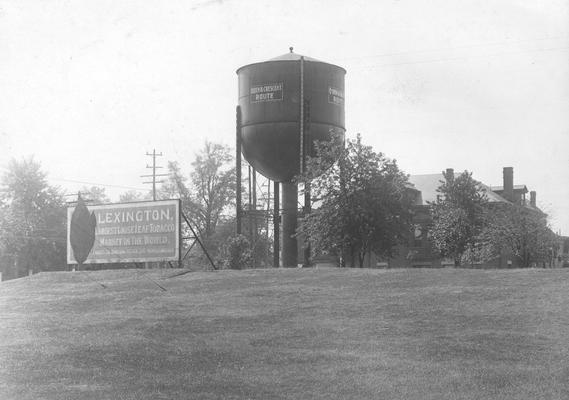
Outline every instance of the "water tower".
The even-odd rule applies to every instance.
[[[247,161],[264,176],[276,182],[281,182],[283,196],[282,218],[283,230],[283,246],[282,263],[284,267],[297,266],[297,243],[294,237],[297,221],[298,187],[291,180],[304,169],[306,156],[314,154],[314,141],[330,140],[332,130],[342,134],[345,130],[344,89],[345,70],[338,66],[294,53],[290,47],[290,52],[267,61],[247,65],[237,69],[239,97],[237,111],[237,140],[238,172],[240,176],[240,161],[241,151]],[[278,258],[278,225],[275,223],[275,252]],[[275,202],[278,202],[278,185],[275,183]],[[280,209],[275,204],[275,210]]]

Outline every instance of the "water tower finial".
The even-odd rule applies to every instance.
[[[291,47],[293,46],[289,47],[290,53],[293,53],[293,47]]]

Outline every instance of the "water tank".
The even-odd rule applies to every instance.
[[[309,113],[309,127],[303,140],[307,140],[310,154],[314,156],[314,148],[313,144],[315,140],[329,140],[331,129],[343,135],[345,131],[344,91],[345,70],[337,66],[293,53],[291,48],[291,52],[267,61],[247,65],[237,69],[239,98],[242,118],[241,129],[242,150],[245,158],[254,168],[266,177],[279,182],[290,182],[300,171],[301,137],[300,133],[301,95],[305,100],[304,111]]]

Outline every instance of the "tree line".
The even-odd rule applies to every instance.
[[[303,217],[296,234],[309,239],[313,254],[327,253],[338,259],[341,265],[362,266],[366,255],[372,252],[383,258],[392,257],[412,240],[416,206],[408,177],[393,160],[365,145],[359,135],[353,140],[335,136],[333,141],[316,143],[316,156],[308,160],[305,174],[297,177],[297,182],[310,188],[314,206],[312,212]],[[515,204],[498,204],[489,202],[480,183],[473,179],[470,172],[466,171],[456,177],[443,173],[439,188],[437,201],[428,205],[431,221],[428,227],[430,243],[440,256],[452,258],[456,266],[490,262],[505,251],[519,259],[521,266],[527,267],[548,261],[556,244],[555,236],[548,227],[546,215],[538,210]],[[189,173],[183,171],[178,162],[168,162],[168,178],[157,193],[160,199],[178,198],[182,199],[183,211],[194,226],[205,245],[222,266],[233,268],[269,265],[271,238],[266,234],[254,243],[247,236],[234,237],[236,184],[233,150],[221,144],[206,142],[192,161]],[[9,267],[24,275],[29,269],[46,271],[66,269],[66,198],[62,190],[49,184],[39,162],[31,158],[11,161],[0,181],[0,260],[4,272]],[[94,186],[82,188],[91,205],[110,202],[104,188]],[[120,202],[151,200],[151,194],[131,190],[120,195]],[[263,263],[255,263],[254,258],[265,256]],[[197,251],[190,254],[199,259],[202,253]]]
[[[466,171],[455,178],[452,171],[443,172],[444,179],[438,189],[439,197],[430,206],[432,218],[431,239],[435,247],[442,256],[452,258],[455,265],[471,265],[475,263],[487,263],[504,255],[517,260],[519,266],[524,267],[550,265],[559,246],[558,238],[548,225],[547,215],[536,207],[529,207],[525,204],[497,202],[490,203],[481,184],[472,178],[472,174]]]
[[[32,158],[18,160],[11,160],[0,178],[0,266],[5,278],[10,278],[26,275],[30,271],[51,271],[67,269],[66,254],[67,205],[78,196],[67,196],[61,188],[50,184],[40,162]],[[230,148],[221,144],[207,142],[195,155],[190,173],[185,176],[177,162],[168,162],[169,175],[167,180],[157,192],[159,199],[182,198],[183,210],[212,252],[216,253],[215,248],[223,240],[215,237],[223,231],[226,237],[230,235],[229,228],[231,221],[231,206],[235,197],[235,170]],[[88,205],[104,204],[112,202],[102,186],[82,187],[80,191],[88,201]],[[119,202],[152,200],[152,193],[130,190],[119,195]]]
[[[359,134],[355,140],[344,141],[338,136],[331,142],[317,144],[317,156],[309,161],[308,172],[298,180],[310,184],[317,207],[300,225],[299,232],[309,239],[316,253],[331,253],[340,259],[340,265],[363,266],[365,257],[372,251],[379,259],[389,259],[412,243],[417,211],[412,188],[407,175],[399,169],[397,162],[365,145]],[[537,208],[509,202],[489,202],[482,184],[472,178],[472,172],[465,171],[456,177],[452,171],[442,172],[436,201],[428,203],[429,223],[425,226],[432,249],[438,256],[452,259],[456,266],[487,265],[503,256],[515,259],[520,267],[551,265],[553,257],[559,245],[557,238],[548,225],[547,215]]]

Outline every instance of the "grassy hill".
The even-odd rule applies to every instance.
[[[0,399],[387,399],[569,399],[569,270],[534,270],[502,271],[474,270],[350,270],[328,269],[280,270],[197,272],[176,276],[176,270],[143,270],[46,273],[0,284]]]

